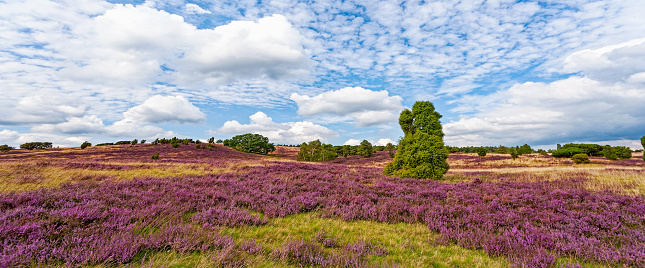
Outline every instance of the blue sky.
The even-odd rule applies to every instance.
[[[352,144],[364,139],[380,144],[397,140],[402,134],[398,124],[398,113],[421,100],[431,100],[442,115],[446,144],[456,146],[500,145],[512,146],[527,143],[538,148],[552,148],[556,143],[585,142],[640,147],[639,140],[645,133],[645,15],[645,4],[642,0],[460,1],[188,1],[7,0],[0,2],[0,143],[14,146],[31,141],[51,141],[56,146],[78,146],[85,140],[95,143],[132,139],[152,140],[157,137],[224,138],[250,132],[263,134],[277,144],[295,144],[318,139],[334,144]]]

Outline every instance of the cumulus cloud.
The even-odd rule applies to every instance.
[[[72,96],[53,93],[49,95],[39,94],[24,97],[15,102],[8,100],[3,100],[0,103],[6,104],[0,110],[4,115],[0,120],[0,125],[30,124],[37,123],[56,123],[65,121],[67,117],[82,116],[86,113],[88,107],[82,104],[78,104],[78,100],[71,97]]]
[[[586,50],[572,54],[566,61],[570,70],[582,72],[586,76],[574,76],[549,83],[539,83],[531,82],[516,84],[509,88],[484,97],[467,97],[460,100],[460,106],[468,106],[477,111],[472,115],[463,117],[459,120],[444,125],[446,143],[459,146],[488,144],[492,145],[501,144],[510,145],[528,143],[540,145],[576,141],[599,142],[620,139],[631,140],[638,138],[645,126],[645,109],[642,104],[645,100],[645,85],[628,81],[641,71],[640,67],[642,51],[636,52],[632,49],[643,44],[644,40],[640,39],[625,43],[609,46],[594,50]],[[616,51],[623,51],[627,50],[632,57],[619,56],[621,62],[610,60],[616,56]],[[600,62],[604,63],[603,67],[595,67]],[[606,77],[602,72],[614,73]]]
[[[348,87],[338,90],[325,92],[313,97],[296,93],[291,94],[291,98],[298,106],[298,113],[305,116],[324,115],[333,115],[351,118],[357,126],[362,127],[391,122],[396,121],[400,112],[403,108],[402,103],[402,98],[398,96],[389,96],[389,92],[384,90],[380,91],[373,91],[358,87]]]
[[[183,96],[166,96],[156,95],[146,100],[143,104],[142,104],[129,109],[129,110],[124,113],[125,120],[146,123],[164,123],[168,122],[185,123],[196,123],[204,121],[206,117],[199,108],[195,106]]]
[[[57,124],[46,124],[34,126],[31,130],[37,132],[53,133],[76,134],[102,133],[105,127],[102,120],[95,115],[89,115],[91,116],[75,117],[70,118],[65,122]]]
[[[185,8],[186,12],[194,14],[212,14],[212,12],[204,9],[202,8],[198,5],[190,3],[189,3],[185,5]]]
[[[260,134],[268,138],[272,143],[297,144],[318,139],[324,141],[336,137],[338,133],[323,126],[306,121],[296,122],[276,123],[263,112],[257,112],[249,117],[251,122],[248,124],[241,124],[235,120],[225,122],[217,131],[217,133],[228,134],[236,134],[253,133]]]
[[[397,144],[396,141],[393,140],[388,138],[382,138],[375,142],[374,145],[379,146],[384,146],[388,144],[388,143]]]
[[[641,82],[644,75],[645,77],[645,65],[641,64],[645,61],[645,38],[641,38],[618,44],[595,49],[585,49],[572,54],[565,59],[565,71],[577,72],[581,72],[588,77],[597,81],[612,83],[630,80],[630,82]]]
[[[362,142],[360,140],[356,139],[350,139],[346,141],[343,145],[347,145],[354,146],[358,145]]]

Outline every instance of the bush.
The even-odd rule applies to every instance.
[[[208,139],[207,142],[210,143],[214,143],[215,139],[216,138],[212,137]]]
[[[155,154],[151,156],[151,159],[155,160],[159,159],[159,152],[155,153]]]
[[[171,145],[173,148],[179,148],[179,146],[180,146],[178,142],[172,142]]]
[[[520,146],[518,150],[518,154],[520,155],[527,154],[531,154],[533,151],[531,147],[527,144],[523,144],[525,145]]]
[[[297,161],[330,161],[335,159],[338,155],[334,148],[331,144],[322,144],[319,139],[308,143],[301,144],[300,149],[297,156]]]
[[[80,147],[81,149],[85,149],[86,147],[90,147],[91,145],[92,144],[87,141],[85,141]]]
[[[439,120],[442,116],[435,109],[431,102],[423,101],[415,103],[411,111],[407,109],[400,113],[399,123],[404,133],[404,137],[399,144],[394,160],[386,165],[383,173],[388,176],[397,176],[407,178],[424,178],[441,179],[448,170],[449,166],[446,161],[448,157],[449,152],[443,141],[444,134]]]
[[[96,146],[103,146],[114,145],[114,143],[100,143],[98,144],[94,145]]]
[[[390,158],[394,158],[395,154],[396,147],[391,143],[388,143],[385,147],[386,150],[388,151]]]
[[[142,139],[140,143],[142,144],[145,144],[146,140],[144,139],[143,141]]]
[[[616,150],[612,147],[608,145],[606,145],[602,152],[606,159],[613,160],[617,160],[618,156]]]
[[[571,158],[576,164],[589,163],[591,163],[590,162],[589,158],[587,154],[581,153],[583,154],[577,154],[572,156]]]
[[[132,140],[130,144],[132,145],[130,146],[133,146],[137,144],[138,144],[138,140],[137,139],[133,139],[135,140]]]
[[[485,148],[481,147],[477,149],[477,154],[482,157],[487,155],[487,150]]]
[[[516,148],[511,148],[510,150],[510,154],[513,160],[517,158],[518,158],[518,154],[516,150],[514,149]]]
[[[235,149],[239,151],[250,153],[261,154],[267,154],[276,150],[272,143],[269,143],[269,139],[259,134],[254,134],[248,133],[246,134],[238,135],[231,138],[223,141],[224,145]]]
[[[28,142],[30,143],[21,144],[20,147],[22,149],[32,150],[35,149],[41,149],[52,148],[52,143],[50,142]]]
[[[537,152],[541,155],[546,155],[548,154],[547,151],[546,151],[543,149],[538,149]]]
[[[363,156],[364,158],[368,158],[372,156],[373,154],[373,149],[372,145],[369,141],[365,140],[363,140],[357,148],[357,154]]]
[[[577,154],[587,154],[587,151],[581,148],[575,147],[563,147],[560,149],[556,150],[552,152],[552,156],[558,158],[569,158]]]
[[[14,147],[11,147],[5,144],[6,145],[0,145],[0,152],[5,153],[9,152],[9,151],[14,149]]]
[[[632,156],[632,151],[629,147],[621,146],[615,146],[614,149],[616,152],[618,158],[625,159],[630,159]]]
[[[131,144],[132,141],[118,141],[114,144],[119,145]]]

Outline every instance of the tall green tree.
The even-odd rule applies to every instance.
[[[247,134],[238,135],[224,141],[224,145],[235,149],[239,151],[258,154],[267,154],[276,150],[274,146],[271,142],[270,144],[268,138],[258,134],[247,133]]]
[[[363,156],[364,158],[368,158],[372,156],[374,151],[373,148],[372,144],[368,141],[367,140],[363,140],[359,145],[357,148],[357,154]]]
[[[390,158],[394,158],[395,154],[396,147],[391,143],[387,143],[385,147],[385,150],[387,150],[389,154]]]
[[[448,148],[444,145],[443,140],[444,135],[441,124],[439,120],[442,116],[435,109],[433,103],[426,101],[421,101],[415,103],[411,111],[407,109],[401,112],[399,123],[404,133],[404,137],[399,144],[394,160],[385,167],[384,174],[390,176],[395,176],[411,178],[422,178],[441,179],[443,175],[448,171],[449,167],[446,161],[449,154]]]

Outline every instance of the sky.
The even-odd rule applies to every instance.
[[[536,148],[554,148],[557,143],[582,142],[628,146],[641,150],[640,140],[645,131],[645,0],[567,0],[521,1],[495,0],[378,1],[204,0],[194,1],[0,0],[0,143],[16,147],[25,142],[47,141],[61,147],[78,146],[86,140],[94,144],[121,140],[166,138],[225,139],[243,133],[260,133],[276,144],[299,144],[317,139],[334,145],[357,144],[364,139],[378,145],[397,141],[403,134],[397,122],[400,111],[411,108],[416,101],[431,101],[441,115],[445,144],[453,146],[511,146],[528,144]]]

